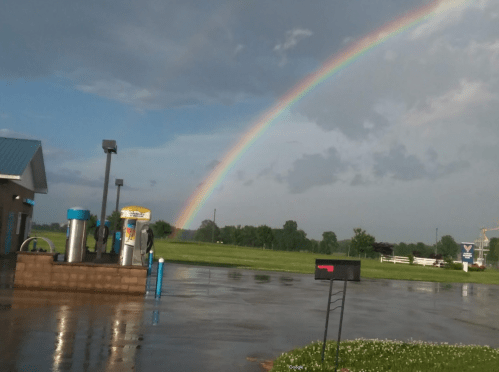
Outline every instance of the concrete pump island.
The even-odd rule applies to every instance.
[[[51,252],[32,252],[24,251],[35,238],[30,238],[24,241],[17,255],[16,271],[14,284],[16,288],[95,292],[107,292],[129,294],[144,294],[146,290],[148,255],[152,245],[152,236],[148,225],[151,215],[150,210],[140,206],[130,206],[121,209],[122,228],[111,251],[106,253],[106,245],[96,245],[96,252],[89,252],[86,247],[87,239],[86,230],[90,212],[78,207],[69,209],[67,213],[68,223],[65,253],[62,261],[59,260],[59,253],[55,252],[53,243],[49,241]],[[100,257],[98,261],[96,257],[100,252]],[[107,241],[107,232],[104,239]]]

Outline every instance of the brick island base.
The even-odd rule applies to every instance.
[[[139,266],[121,266],[114,264],[74,263],[56,262],[57,253],[18,252],[14,284],[15,288],[37,289],[67,291],[106,293],[135,294],[140,295],[146,293],[147,268]]]

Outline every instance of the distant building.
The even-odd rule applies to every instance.
[[[4,255],[18,250],[30,231],[34,205],[35,193],[48,193],[44,161],[42,151],[41,141],[0,137],[0,255]]]

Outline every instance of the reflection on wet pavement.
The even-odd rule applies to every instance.
[[[250,271],[238,269],[166,264],[161,300],[154,299],[155,272],[148,282],[148,290],[145,296],[104,295],[98,294],[20,290],[12,289],[13,276],[12,265],[0,261],[0,371],[38,370],[43,371],[226,371],[260,371],[259,362],[277,357],[282,352],[319,340],[323,334],[329,283],[313,280],[313,275]],[[406,340],[411,338],[429,341],[488,345],[499,348],[499,286],[493,285],[436,283],[363,279],[360,283],[350,282],[347,289],[342,339],[352,339],[357,337]],[[340,313],[332,311],[328,334],[335,336]],[[333,291],[338,290],[341,283],[334,282]]]

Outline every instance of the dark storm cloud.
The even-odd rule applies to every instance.
[[[428,38],[424,37],[412,39],[409,33],[393,39],[389,42],[373,49],[363,57],[353,62],[351,67],[343,70],[327,81],[318,89],[305,97],[299,107],[300,113],[327,130],[339,129],[352,140],[365,139],[372,133],[378,132],[390,124],[397,123],[405,110],[432,111],[434,102],[432,98],[443,96],[448,92],[459,87],[462,80],[484,82],[489,90],[495,92],[499,91],[498,78],[490,79],[491,74],[497,76],[497,58],[491,58],[499,31],[499,22],[488,22],[486,27],[476,27],[478,17],[482,17],[481,12],[469,11],[464,14],[462,22],[437,30]],[[476,125],[485,126],[491,122],[495,108],[489,106],[487,111],[480,109],[467,115],[481,115]],[[473,40],[480,40],[479,44]]]
[[[357,1],[354,7],[350,2],[320,1],[312,6],[306,2],[281,0],[269,2],[262,0],[249,2],[229,1],[202,2],[196,1],[152,1],[134,2],[88,0],[84,2],[55,0],[39,1],[31,0],[23,1],[5,0],[0,15],[0,78],[17,78],[34,79],[61,73],[75,83],[79,89],[143,108],[157,108],[204,103],[216,103],[229,104],[249,96],[279,96],[292,87],[303,74],[311,71],[342,46],[342,40],[350,36],[358,37],[383,24],[386,20],[401,14],[421,3],[417,0],[402,4],[396,1],[375,2],[368,0]]]
[[[415,155],[407,153],[406,147],[401,143],[390,148],[388,154],[376,153],[373,156],[375,162],[374,169],[374,176],[381,177],[390,176],[397,180],[408,181],[426,178],[431,179],[435,179],[456,172],[460,171],[470,166],[468,161],[457,160],[445,165],[442,164],[437,161],[437,155],[435,150],[430,148],[427,153],[429,161],[425,163]]]
[[[95,180],[89,179],[82,177],[81,172],[76,170],[65,169],[61,169],[56,172],[47,171],[47,184],[56,184],[60,183],[64,184],[73,185],[87,186],[100,188],[102,189],[104,183],[104,179]]]
[[[404,145],[396,145],[390,149],[389,154],[374,154],[374,162],[375,160],[374,172],[375,176],[382,177],[388,174],[393,175],[393,178],[403,180],[411,180],[423,178],[426,174],[424,164],[414,155],[408,155]]]
[[[288,174],[286,178],[289,188],[292,193],[301,193],[315,186],[318,186],[332,184],[337,181],[337,174],[345,169],[345,164],[342,163],[339,154],[335,148],[330,148],[326,156],[319,154],[314,154],[310,155],[306,154],[301,158],[295,161],[292,169]]]

